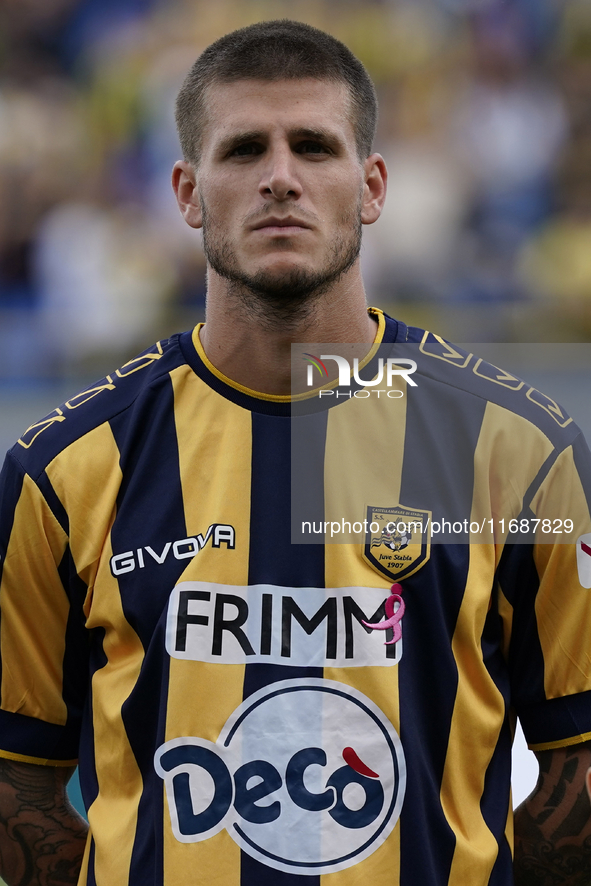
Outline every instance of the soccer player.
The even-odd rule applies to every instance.
[[[185,222],[202,231],[209,272],[206,324],[155,345],[29,428],[7,456],[0,489],[0,632],[2,673],[0,723],[0,866],[7,883],[185,886],[495,886],[591,882],[591,824],[584,777],[591,760],[591,615],[587,563],[591,548],[591,458],[579,431],[559,407],[527,384],[430,335],[367,307],[358,261],[362,226],[377,221],[387,192],[385,163],[371,148],[377,110],[373,86],[361,64],[340,42],[308,26],[284,20],[251,26],[214,42],[196,61],[178,97],[177,116],[184,159],[175,165],[172,184]],[[540,783],[515,817],[515,848],[510,792],[510,752],[515,711],[541,763]],[[68,805],[64,787],[77,760],[90,830]],[[292,537],[291,505],[301,498],[310,508],[308,528]],[[300,361],[291,398],[293,342],[319,344]],[[327,543],[352,518],[345,544]],[[308,385],[308,366],[322,377],[319,389]],[[363,348],[356,364],[349,342]]]

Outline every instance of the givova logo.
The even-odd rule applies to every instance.
[[[363,694],[346,685],[324,679],[304,678],[275,682],[253,694],[234,711],[223,728],[216,743],[192,736],[169,740],[155,752],[155,770],[164,781],[173,832],[177,840],[186,843],[203,841],[225,829],[245,852],[272,868],[301,875],[316,875],[343,870],[370,856],[386,839],[399,819],[406,783],[405,761],[399,737],[381,710]]]

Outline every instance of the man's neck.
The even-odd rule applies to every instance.
[[[376,323],[368,313],[363,285],[357,266],[329,291],[320,297],[302,317],[287,327],[280,324],[263,324],[255,312],[248,312],[222,279],[215,275],[209,276],[206,323],[200,331],[200,339],[207,356],[216,369],[233,381],[257,392],[278,395],[288,395],[293,392],[291,344],[296,343],[373,343],[377,330]],[[296,388],[304,390],[303,380]]]

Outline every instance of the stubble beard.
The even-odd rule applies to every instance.
[[[341,228],[350,229],[350,235],[334,237],[324,268],[315,271],[297,266],[281,273],[261,269],[253,274],[248,274],[240,267],[234,250],[228,238],[221,233],[211,221],[204,205],[202,204],[202,223],[203,247],[208,264],[215,272],[229,283],[228,291],[248,314],[270,329],[284,329],[297,326],[310,319],[320,300],[343,276],[355,263],[360,253],[362,234],[360,204],[344,219]]]

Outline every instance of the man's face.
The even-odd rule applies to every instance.
[[[275,81],[245,80],[229,84],[219,83],[209,88],[200,162],[195,172],[195,211],[186,220],[194,227],[203,227],[204,242],[209,263],[218,274],[270,298],[304,299],[338,278],[354,264],[359,252],[367,167],[358,158],[352,122],[349,93],[346,86],[323,80],[308,79]]]

